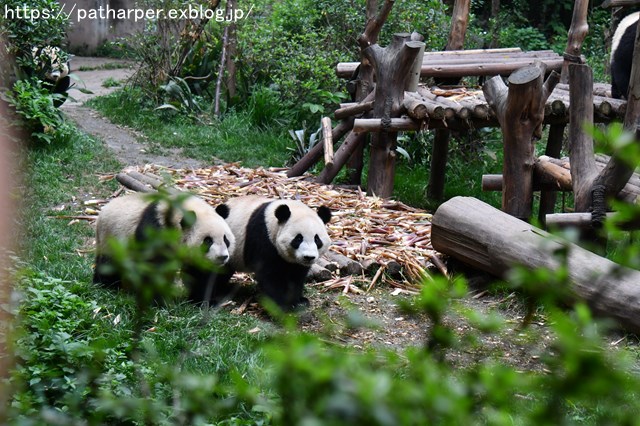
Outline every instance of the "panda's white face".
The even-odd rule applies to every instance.
[[[187,210],[193,211],[196,217],[195,222],[192,226],[184,230],[184,243],[190,247],[201,247],[205,253],[205,257],[215,264],[221,266],[227,263],[230,257],[230,253],[235,242],[235,238],[231,230],[225,220],[217,213],[215,209],[202,200],[193,197],[186,200],[184,207]]]
[[[286,204],[282,204],[275,209],[275,218],[277,222],[271,225],[277,230],[276,235],[271,235],[277,250],[281,257],[288,262],[310,267],[328,248],[331,242],[325,227],[325,218],[327,223],[330,218],[330,211],[326,209],[327,216],[321,218],[317,212],[299,202],[287,202]]]

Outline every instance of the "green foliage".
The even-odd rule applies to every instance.
[[[6,51],[10,57],[16,57],[20,65],[27,65],[32,63],[33,59],[31,54],[33,46],[41,48],[46,46],[61,47],[65,40],[68,23],[67,13],[63,13],[60,3],[55,0],[34,0],[27,3],[20,0],[5,0],[0,18],[0,35],[8,44]],[[18,18],[17,11],[20,11],[22,19]],[[5,56],[1,57],[6,60]]]
[[[108,88],[121,86],[121,82],[117,80],[112,77],[108,77],[110,78],[105,79],[102,84],[102,87]]]
[[[518,27],[513,24],[500,27],[499,34],[499,40],[500,46],[509,47],[519,47],[526,51],[535,50],[543,50],[548,48],[549,44],[544,35],[538,29],[531,27]]]
[[[551,373],[523,372],[517,368],[488,358],[461,368],[453,360],[456,353],[475,351],[493,338],[508,339],[526,330],[511,327],[500,317],[461,309],[458,301],[467,291],[465,282],[457,279],[452,282],[440,278],[425,283],[420,296],[412,303],[405,306],[405,312],[429,318],[425,348],[409,348],[401,353],[374,349],[359,351],[329,343],[321,337],[292,332],[278,336],[266,346],[266,354],[273,371],[272,382],[278,396],[269,406],[275,424],[373,424],[378,425],[417,424],[570,424],[574,422],[597,424],[610,420],[615,424],[632,424],[638,405],[636,401],[639,377],[630,371],[625,354],[611,353],[599,333],[600,326],[591,318],[588,308],[579,303],[568,314],[559,308],[557,300],[546,305],[552,311],[549,326],[553,343],[541,357]],[[535,340],[542,337],[534,330],[527,330]],[[459,315],[457,322],[450,319],[457,311]]]
[[[198,114],[202,112],[199,99],[193,94],[188,84],[184,79],[177,77],[171,77],[166,85],[160,85],[159,90],[165,101],[165,103],[156,108],[160,110],[165,109],[170,109],[175,111],[182,112],[191,117],[197,117]]]
[[[281,109],[293,112],[292,120],[298,122],[314,122],[331,107],[335,107],[338,100],[336,93],[341,91],[342,82],[338,81],[334,68],[337,62],[358,59],[357,37],[364,29],[365,21],[364,2],[342,2],[296,0],[285,2],[255,2],[253,13],[257,18],[240,23],[238,31],[239,54],[237,64],[243,90],[247,90],[256,85],[277,87]],[[384,27],[380,43],[387,46],[392,33],[403,31],[410,32],[415,30],[427,37],[427,46],[437,50],[445,45],[449,25],[445,13],[445,6],[439,1],[431,0],[426,2],[408,1],[397,4]]]
[[[61,143],[67,140],[70,136],[71,130],[69,126],[65,121],[62,115],[54,105],[54,101],[63,97],[63,95],[57,94],[53,94],[43,87],[40,81],[36,79],[24,79],[16,82],[12,90],[6,93],[9,103],[22,118],[22,124],[25,129],[37,142],[49,144],[56,142]]]

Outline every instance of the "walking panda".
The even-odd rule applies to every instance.
[[[226,264],[235,241],[235,237],[224,219],[225,207],[215,209],[202,199],[190,194],[172,194],[170,200],[153,201],[145,194],[136,193],[114,199],[102,208],[97,221],[96,244],[96,265],[92,282],[115,288],[121,287],[122,277],[117,274],[103,270],[110,262],[108,242],[109,238],[125,239],[134,237],[138,241],[148,240],[147,229],[177,228],[181,230],[183,243],[190,247],[202,247],[206,257],[211,263],[212,268],[204,269],[196,265],[184,265],[181,273],[182,281],[187,290],[189,300],[196,302],[208,300],[213,289],[215,274],[211,269]],[[171,258],[172,253],[164,253],[153,259],[157,264]],[[191,220],[187,220],[187,215],[192,215]]]
[[[626,16],[619,24],[613,36],[611,54],[611,73],[612,97],[620,99],[621,98],[627,98],[630,79],[637,25],[640,12],[636,12]]]
[[[275,200],[259,196],[252,195],[232,199],[218,207],[228,212],[226,220],[234,234],[236,240],[228,266],[228,274],[217,276],[215,303],[229,291],[228,282],[234,271],[254,273],[259,289],[264,295],[272,300],[284,311],[294,310],[298,305],[308,305],[308,300],[303,295],[304,281],[312,264],[327,250],[331,242],[325,226],[331,220],[331,210],[325,206],[320,207],[315,211],[299,201],[289,200]]]

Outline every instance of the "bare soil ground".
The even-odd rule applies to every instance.
[[[312,307],[302,316],[301,326],[304,330],[318,332],[329,330],[332,338],[346,345],[357,347],[376,347],[394,349],[423,345],[430,325],[425,317],[413,318],[402,313],[398,308],[398,301],[411,299],[409,294],[395,292],[390,286],[378,285],[369,292],[344,294],[339,290],[324,291],[320,286],[309,285],[308,292]],[[480,284],[473,284],[467,297],[462,300],[460,309],[472,309],[485,314],[496,312],[506,318],[508,326],[498,335],[484,335],[473,332],[469,324],[454,312],[445,319],[460,336],[471,334],[477,343],[451,356],[453,361],[463,366],[490,357],[523,370],[543,370],[544,366],[540,360],[543,353],[548,352],[551,336],[545,325],[545,318],[537,317],[527,329],[520,328],[525,311],[517,296],[507,293],[495,295],[485,290],[486,277],[481,277]],[[91,97],[108,93],[118,88],[106,88],[101,85],[108,78],[122,80],[131,75],[134,69],[130,63],[116,60],[78,57],[73,60],[73,69],[93,95],[73,93],[76,101],[69,100],[62,109],[83,131],[101,140],[112,149],[124,167],[151,163],[177,168],[189,168],[201,166],[199,161],[181,156],[175,152],[169,152],[164,155],[150,154],[147,150],[148,144],[143,137],[130,129],[114,125],[95,111],[81,104]],[[255,302],[249,300],[246,294],[225,308],[242,315],[252,315],[264,319],[264,313]],[[345,328],[343,319],[354,315],[373,327]],[[105,63],[122,66],[116,69],[103,69]],[[616,343],[620,336],[611,336],[611,342]]]

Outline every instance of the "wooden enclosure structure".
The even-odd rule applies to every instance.
[[[547,214],[552,214],[557,191],[567,186],[547,173],[551,163],[534,158],[534,145],[542,135],[541,126],[547,123],[550,127],[545,156],[557,159],[560,155],[565,127],[570,126],[572,150],[581,154],[572,158],[576,162],[585,155],[591,158],[571,168],[572,186],[580,201],[579,211],[586,211],[592,207],[591,191],[586,197],[576,186],[593,181],[596,162],[593,150],[584,155],[579,146],[592,146],[592,140],[584,135],[582,122],[632,121],[627,101],[611,98],[609,84],[578,81],[585,71],[576,72],[570,87],[570,63],[582,68],[581,45],[588,32],[587,18],[588,0],[576,0],[565,54],[561,56],[551,51],[524,52],[517,48],[470,50],[450,50],[422,53],[418,34],[396,34],[390,46],[383,48],[376,43],[379,31],[394,2],[386,0],[377,15],[369,9],[367,27],[359,39],[362,55],[361,63],[339,63],[336,68],[338,76],[349,78],[354,85],[355,101],[341,105],[333,115],[340,122],[330,131],[332,144],[346,135],[344,142],[336,149],[317,179],[321,183],[330,183],[346,163],[350,168],[361,154],[368,134],[372,135],[368,193],[388,198],[393,190],[396,134],[402,131],[436,130],[433,151],[428,195],[435,199],[442,198],[449,131],[501,126],[503,133],[505,161],[502,176],[486,176],[484,188],[503,191],[503,211],[527,221],[531,215],[534,190],[541,190],[540,218],[544,224]],[[452,82],[468,76],[495,76],[485,84],[482,91],[462,89],[445,90],[417,84],[416,75]],[[609,182],[604,185],[606,196],[616,195],[628,183],[633,170],[623,169],[620,159],[611,159],[599,179]],[[448,47],[461,48],[469,10],[469,0],[457,0],[455,4]],[[322,158],[325,148],[329,148],[326,143],[316,145],[301,161],[290,169],[289,176],[298,176]],[[502,77],[509,77],[509,87],[503,83]],[[580,178],[585,174],[591,175],[589,179]],[[632,197],[626,187],[626,198]],[[356,165],[355,174],[360,176]]]

